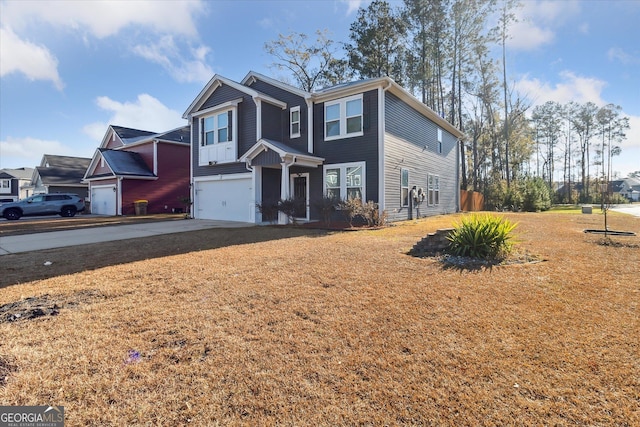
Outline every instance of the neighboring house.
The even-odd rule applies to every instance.
[[[91,159],[87,158],[64,156],[45,154],[42,159],[40,165],[34,169],[30,185],[24,186],[23,189],[31,194],[43,194],[63,192],[74,193],[83,198],[87,198],[87,184],[81,182],[87,168]]]
[[[32,194],[24,187],[29,187],[34,169],[32,168],[23,167],[21,168],[12,169],[6,168],[0,170],[0,201],[8,200],[15,201],[25,198]]]
[[[635,202],[640,201],[640,179],[636,178],[631,178],[630,177],[617,180],[611,182],[612,190],[613,192],[618,193],[622,196],[626,198],[630,201]]]
[[[186,208],[181,199],[190,198],[189,176],[190,128],[186,126],[162,133],[158,133],[117,126],[109,126],[101,144],[92,158],[83,180],[89,184],[91,213],[110,215],[133,215],[135,211],[134,202],[141,200],[148,200],[147,213],[152,214],[174,212]]]
[[[195,218],[220,219],[259,223],[269,219],[261,216],[255,205],[291,198],[299,198],[307,201],[297,215],[302,220],[319,220],[320,215],[317,205],[327,195],[342,199],[354,197],[375,202],[394,220],[459,211],[459,141],[463,134],[389,78],[384,77],[348,83],[309,93],[251,71],[240,83],[215,75],[183,114],[192,128],[193,214]],[[412,189],[422,190],[426,197],[416,207],[412,195]],[[287,223],[281,214],[278,222]]]

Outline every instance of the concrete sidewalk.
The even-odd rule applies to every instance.
[[[215,228],[237,228],[254,226],[254,224],[248,223],[228,221],[200,220],[174,220],[156,222],[111,226],[105,226],[90,228],[32,234],[13,236],[0,237],[0,255],[4,255],[17,253],[88,244],[145,237]]]

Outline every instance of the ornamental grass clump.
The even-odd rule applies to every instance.
[[[513,244],[512,241],[512,232],[517,225],[504,218],[491,215],[472,215],[462,219],[460,223],[454,224],[454,229],[447,237],[450,243],[448,252],[454,255],[470,257],[488,260],[492,260],[504,258],[511,252]]]

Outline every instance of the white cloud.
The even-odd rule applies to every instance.
[[[509,31],[510,40],[507,42],[510,48],[521,50],[532,50],[551,43],[555,40],[555,29],[565,23],[567,19],[576,15],[579,11],[579,2],[575,0],[569,1],[528,1],[523,3],[522,7],[515,11],[517,22],[511,24]]]
[[[83,129],[84,133],[91,137],[94,141],[101,141],[109,125],[115,125],[156,132],[163,132],[175,128],[186,125],[186,121],[182,117],[182,113],[168,108],[157,99],[150,95],[146,94],[140,94],[135,101],[122,103],[105,96],[97,97],[96,104],[102,109],[112,113],[108,121],[104,123],[96,122],[86,125]]]
[[[13,73],[22,73],[30,80],[50,80],[58,90],[62,90],[63,84],[58,72],[58,61],[55,57],[46,47],[29,42],[21,39],[9,28],[0,28],[0,59],[0,76],[4,76]]]
[[[176,45],[174,38],[170,35],[166,35],[157,42],[147,45],[136,45],[133,49],[134,53],[150,61],[161,65],[177,82],[197,82],[202,83],[208,81],[214,73],[206,62],[206,56],[211,51],[209,47],[202,45],[195,48],[188,48],[188,57],[185,57],[183,50]]]
[[[55,26],[69,28],[88,32],[99,39],[117,34],[125,28],[133,25],[151,28],[161,33],[183,34],[189,36],[196,36],[196,27],[193,17],[199,13],[203,12],[205,7],[204,3],[198,0],[161,1],[149,0],[125,1],[113,1],[105,0],[83,1],[69,0],[55,1],[24,0],[4,2],[3,9],[2,24],[10,22],[14,28],[20,28],[29,24],[33,21],[45,22]]]
[[[640,57],[635,56],[627,52],[621,48],[613,47],[608,50],[607,54],[609,61],[618,61],[623,64],[627,64],[640,63]]]
[[[548,101],[554,101],[562,104],[574,101],[579,103],[592,102],[598,105],[602,105],[606,104],[601,95],[602,90],[607,86],[606,82],[595,78],[579,76],[572,72],[568,71],[562,71],[559,76],[561,81],[559,83],[551,84],[538,79],[525,76],[516,83],[516,87],[517,91],[530,99],[534,105],[538,105]]]
[[[348,8],[347,9],[346,15],[350,15],[352,12],[356,11],[362,6],[363,0],[341,0],[342,2],[347,4]]]
[[[20,138],[7,137],[7,139],[0,142],[0,152],[4,158],[10,158],[15,164],[6,167],[20,167],[26,165],[36,165],[40,163],[43,154],[70,155],[77,155],[74,149],[63,144],[58,141],[50,140],[45,140],[28,137]]]

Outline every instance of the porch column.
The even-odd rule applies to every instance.
[[[282,168],[281,177],[281,194],[280,196],[281,200],[285,200],[289,198],[290,191],[290,187],[289,170],[290,164],[285,161],[281,163]],[[284,213],[280,212],[278,214],[278,224],[284,225],[288,223],[288,217]]]

